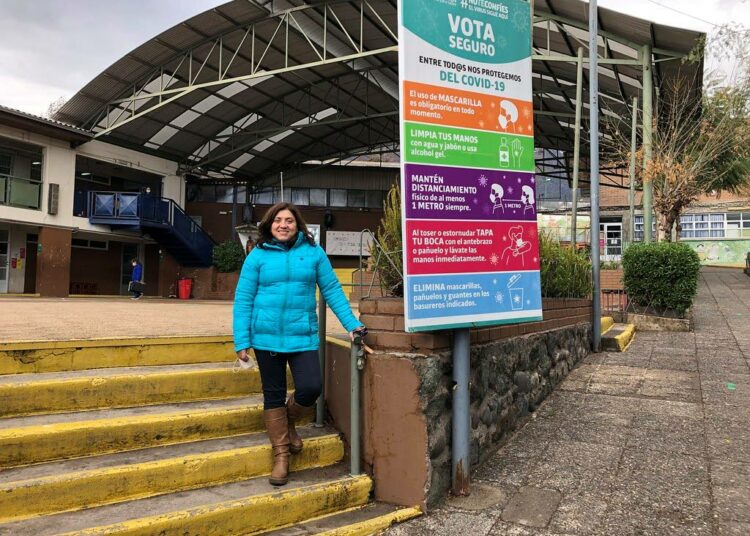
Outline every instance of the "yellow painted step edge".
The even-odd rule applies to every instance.
[[[236,406],[215,410],[189,410],[145,416],[137,415],[119,418],[69,422],[4,429],[0,429],[0,467],[20,466],[44,461],[124,451],[147,447],[185,442],[203,439],[224,437],[264,430],[262,403],[250,406]]]
[[[34,516],[78,510],[169,493],[234,482],[269,474],[272,467],[272,456],[270,444],[177,457],[163,460],[76,472],[0,485],[0,523],[23,520]],[[291,470],[295,471],[331,465],[343,460],[344,446],[338,435],[328,435],[305,440],[305,447],[301,453],[291,458]]]
[[[370,536],[393,525],[422,515],[422,510],[418,507],[400,509],[390,513],[347,526],[329,530],[324,532],[318,533],[318,536]]]
[[[623,332],[615,337],[615,341],[618,347],[621,352],[625,351],[628,346],[633,339],[635,331],[635,324],[628,324]]]
[[[125,522],[67,533],[59,536],[97,536],[101,535],[134,536],[194,536],[210,534],[236,534],[255,535],[277,528],[290,525],[314,517],[364,504],[368,501],[372,485],[371,479],[366,476],[359,476],[298,488],[288,489],[232,501],[228,501],[170,513],[146,517]]]
[[[231,363],[208,369],[182,371],[178,369],[157,373],[139,374],[120,374],[46,380],[33,378],[26,382],[11,384],[0,384],[0,400],[4,401],[0,408],[0,417],[11,417],[44,413],[59,413],[70,411],[151,405],[188,401],[227,399],[260,392],[261,386],[259,372],[255,370],[232,373]],[[287,371],[287,383],[292,386],[291,373]]]
[[[148,366],[233,361],[235,356],[232,342],[207,340],[158,342],[154,339],[148,340],[143,339],[130,344],[122,340],[115,340],[108,344],[98,345],[87,345],[85,340],[62,343],[55,343],[25,348],[12,344],[0,349],[0,374],[10,374],[73,371],[93,369],[138,366]]]
[[[31,340],[6,342],[0,343],[0,351],[53,349],[105,347],[166,345],[181,344],[232,343],[234,338],[230,335],[222,335],[218,336],[204,336],[130,337],[92,339],[46,340]]]
[[[614,319],[611,317],[601,317],[600,321],[601,331],[601,335],[605,333],[614,326]]]

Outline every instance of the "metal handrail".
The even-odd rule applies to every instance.
[[[361,395],[361,372],[364,368],[367,353],[373,353],[364,342],[363,338],[366,333],[366,329],[363,335],[355,331],[350,350],[350,475],[361,475],[361,430],[360,417]],[[315,426],[320,427],[324,425],[325,409],[325,377],[326,357],[325,359],[327,304],[321,292],[318,304],[319,346],[319,362],[322,373],[322,393],[316,404],[316,417]],[[340,283],[342,287],[364,287],[363,275],[364,237],[365,233],[369,233],[381,253],[383,249],[370,229],[364,229],[360,234],[360,281],[359,285],[353,281],[349,283]],[[387,254],[388,260],[397,272],[401,273]],[[373,286],[370,282],[370,292]]]
[[[351,346],[350,357],[350,423],[351,427],[350,434],[350,475],[355,476],[361,474],[361,430],[360,417],[361,395],[360,382],[361,384],[361,372],[364,368],[368,348],[365,344],[363,339],[366,334],[366,329],[363,334],[359,332],[355,332]]]

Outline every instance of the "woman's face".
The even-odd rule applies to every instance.
[[[298,231],[297,227],[297,223],[295,218],[291,211],[284,209],[277,213],[272,223],[271,230],[273,237],[280,242],[285,242],[296,236]]]

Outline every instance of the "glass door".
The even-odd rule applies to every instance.
[[[7,293],[8,289],[9,263],[9,231],[0,229],[0,293]]]
[[[620,261],[622,253],[622,222],[608,222],[600,224],[600,250],[601,260],[605,262]]]

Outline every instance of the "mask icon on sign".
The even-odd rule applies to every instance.
[[[498,208],[504,213],[504,209],[503,198],[504,192],[502,186],[498,184],[494,183],[491,186],[491,191],[489,196],[490,200],[493,204],[493,215]]]

